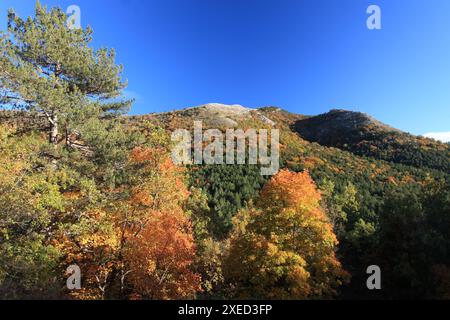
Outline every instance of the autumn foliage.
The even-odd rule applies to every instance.
[[[0,31],[0,109],[0,136],[0,299],[319,299],[337,297],[347,299],[450,299],[450,146],[446,144],[392,130],[363,114],[338,110],[322,115],[309,117],[270,107],[231,113],[218,105],[142,116],[127,116],[123,114],[131,103],[123,94],[122,66],[116,65],[114,50],[96,49],[91,46],[92,30],[66,28],[67,17],[59,7],[47,9],[37,3],[34,16],[24,20],[11,10],[8,14],[7,30]],[[204,120],[204,129],[271,128],[280,130],[280,172],[271,177],[261,175],[260,164],[189,165],[184,168],[176,167],[170,159],[172,144],[169,133],[176,129],[193,129],[194,120]],[[373,264],[379,265],[382,271],[382,290],[366,290],[366,267]],[[81,272],[81,288],[68,287],[66,269],[75,264]]]
[[[119,200],[100,209],[87,211],[82,220],[77,237],[70,239],[65,238],[68,263],[75,263],[83,268],[84,284],[83,290],[70,293],[77,298],[99,298],[168,299],[193,298],[196,292],[200,290],[200,276],[191,271],[191,266],[195,258],[195,247],[190,220],[181,207],[189,195],[180,169],[176,168],[163,150],[147,148],[135,148],[131,153],[128,165],[131,172],[135,173],[131,179],[130,193],[114,190]]]
[[[335,256],[337,241],[330,224],[320,205],[321,195],[307,172],[298,173],[282,170],[271,179],[264,187],[256,205],[247,212],[243,210],[236,220],[237,229],[231,241],[230,252],[226,262],[226,276],[232,285],[231,289],[237,298],[298,299],[332,297],[336,292],[336,288],[349,277]]]
[[[191,266],[195,258],[195,247],[191,223],[181,205],[188,197],[189,193],[182,179],[180,169],[175,166],[167,156],[157,165],[158,171],[150,173],[152,164],[159,155],[155,155],[148,149],[137,149],[133,151],[131,160],[134,165],[143,165],[142,170],[149,174],[148,178],[138,185],[135,189],[135,194],[132,200],[132,205],[143,205],[147,214],[145,223],[140,232],[136,234],[134,230],[129,230],[130,244],[125,254],[125,258],[128,262],[130,270],[129,281],[139,296],[146,298],[159,299],[193,298],[196,292],[200,290],[200,276],[191,271]]]

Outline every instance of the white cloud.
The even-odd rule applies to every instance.
[[[436,140],[438,140],[444,142],[450,142],[450,132],[432,132],[424,134],[425,137],[432,138]]]

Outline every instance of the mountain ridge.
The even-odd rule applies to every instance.
[[[228,128],[238,128],[244,121],[246,126],[256,126],[277,128],[292,131],[306,141],[328,147],[332,147],[347,151],[359,156],[365,156],[387,161],[418,167],[427,167],[448,172],[450,167],[450,145],[425,137],[410,134],[383,123],[366,113],[341,109],[332,109],[328,112],[311,116],[289,112],[276,106],[266,106],[255,108],[250,108],[237,104],[229,105],[218,103],[209,103],[166,112],[143,115],[126,116],[124,120],[133,123],[149,120],[157,124],[161,123],[164,127],[170,131],[180,128],[192,129],[194,119],[202,121],[204,128],[216,128],[224,130]],[[33,119],[25,112],[18,113],[14,111],[0,111],[0,122],[13,123],[23,125]],[[46,128],[45,119],[32,123],[32,128]]]
[[[209,103],[163,113],[157,113],[147,116],[132,116],[133,121],[146,118],[165,124],[166,129],[171,130],[179,128],[192,128],[193,120],[202,120],[204,128],[216,128],[224,130],[228,128],[236,128],[245,121],[247,126],[253,121],[255,126],[281,128],[294,132],[306,141],[319,144],[326,147],[332,147],[347,151],[359,156],[371,157],[381,160],[419,167],[426,167],[447,172],[450,167],[450,145],[425,137],[412,135],[386,124],[363,112],[340,109],[332,109],[328,112],[311,116],[293,113],[274,106],[266,106],[255,108],[248,108],[238,104],[230,105],[215,103]]]

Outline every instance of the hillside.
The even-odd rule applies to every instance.
[[[428,222],[417,218],[401,228],[407,230],[403,239],[387,240],[386,227],[392,223],[396,224],[407,218],[398,216],[402,209],[391,209],[394,202],[394,208],[406,199],[405,212],[416,212],[415,205],[427,210],[442,210],[439,204],[433,204],[435,200],[420,200],[426,195],[433,194],[442,188],[447,191],[450,184],[448,146],[431,140],[413,136],[390,127],[364,114],[340,110],[331,111],[327,114],[311,117],[291,113],[276,107],[268,107],[246,110],[237,114],[223,104],[212,108],[201,107],[143,117],[170,130],[179,127],[191,128],[193,121],[199,119],[206,120],[203,127],[207,128],[216,123],[214,119],[225,119],[232,112],[232,127],[253,128],[273,127],[280,129],[281,157],[281,167],[297,172],[308,171],[324,194],[324,203],[340,243],[338,254],[346,269],[351,272],[353,279],[349,286],[343,289],[343,297],[354,298],[375,298],[377,294],[370,294],[363,285],[365,276],[364,268],[376,260],[386,268],[395,269],[399,264],[408,263],[400,258],[404,255],[416,256],[416,250],[437,250],[428,244],[416,243],[421,249],[410,248],[408,254],[397,246],[404,241],[417,242],[430,231],[423,230]],[[210,228],[218,239],[226,238],[232,226],[232,219],[239,210],[256,200],[264,182],[258,174],[257,168],[239,165],[194,166],[189,169],[191,185],[202,188],[207,194],[211,221]],[[393,281],[392,288],[384,293],[384,297],[422,296],[426,294],[407,281],[420,281],[413,275],[406,276],[407,282],[402,284],[396,283],[406,280],[398,278],[396,274],[386,274],[386,282]],[[379,252],[376,248],[382,245],[387,250],[399,251],[394,262],[387,259],[384,252]],[[417,272],[431,273],[413,263],[410,267]],[[417,222],[420,226],[420,235],[405,235],[419,228]],[[426,262],[431,265],[446,258],[436,258],[439,260]],[[421,282],[430,283],[431,279],[423,278]],[[134,117],[132,121],[140,122],[141,117]],[[392,214],[389,210],[400,210]],[[410,236],[416,240],[407,240]],[[443,216],[438,219],[449,219]]]
[[[202,120],[204,128],[237,128],[239,123],[254,121],[264,126],[275,127],[282,127],[287,132],[296,132],[300,138],[309,142],[315,142],[325,147],[332,147],[351,152],[356,155],[412,166],[419,168],[426,167],[442,171],[449,172],[450,164],[450,145],[427,138],[412,135],[385,124],[364,113],[341,110],[332,110],[327,113],[315,116],[308,116],[291,113],[276,107],[264,107],[256,109],[247,108],[239,105],[228,105],[213,103],[164,113],[132,117],[132,120],[138,122],[143,119],[147,119],[157,123],[161,123],[166,129],[171,130],[178,128],[192,128],[193,120]]]
[[[213,307],[195,307],[185,301],[208,299],[220,301],[251,300],[450,299],[450,146],[400,131],[364,113],[338,110],[315,116],[292,113],[273,105],[251,108],[237,104],[209,103],[161,113],[129,116],[136,97],[143,110],[151,110],[152,105],[142,105],[142,101],[179,101],[188,95],[197,99],[220,94],[231,84],[237,100],[249,95],[248,88],[262,88],[253,82],[261,79],[272,95],[293,93],[278,80],[293,82],[285,77],[244,78],[228,67],[264,74],[256,65],[242,68],[221,54],[211,68],[189,68],[182,64],[174,65],[172,52],[182,53],[179,47],[165,55],[130,55],[101,45],[107,38],[94,39],[91,27],[78,28],[63,8],[43,6],[38,0],[33,15],[24,19],[12,9],[7,15],[7,29],[0,32],[0,300],[181,300],[177,315],[213,316]],[[144,71],[144,65],[158,63],[162,77]],[[272,316],[268,308],[252,308],[253,315]],[[250,311],[226,303],[228,314]],[[215,78],[226,62],[230,77]],[[182,70],[180,86],[170,80]],[[133,87],[129,88],[124,76],[133,75]],[[134,42],[128,41],[120,51],[129,49]],[[197,58],[200,46],[191,46]],[[151,92],[141,91],[142,86],[155,89]],[[177,304],[171,304],[172,311],[177,312]],[[127,71],[116,60],[123,60]],[[220,28],[229,33],[226,23]],[[437,113],[427,114],[437,120]],[[194,83],[182,81],[191,77]]]
[[[425,288],[434,288],[435,268],[445,264],[448,259],[446,251],[449,220],[447,199],[450,182],[448,159],[449,146],[431,140],[413,136],[390,127],[364,114],[341,110],[333,110],[326,114],[312,117],[291,113],[276,107],[266,107],[253,109],[238,105],[208,104],[169,112],[119,118],[128,131],[140,130],[149,141],[160,135],[159,126],[168,133],[179,128],[192,129],[194,120],[202,120],[204,129],[213,128],[276,128],[280,130],[280,168],[300,173],[307,172],[312,178],[322,194],[321,204],[331,222],[339,243],[337,257],[352,277],[351,283],[341,288],[341,298],[359,298],[430,297],[439,293]],[[188,184],[195,199],[203,199],[201,210],[201,232],[212,236],[211,245],[218,250],[227,243],[235,225],[237,216],[260,201],[261,191],[270,177],[261,176],[257,165],[193,165],[186,168]],[[48,124],[26,113],[0,112],[0,122],[17,125],[28,130],[47,130]],[[367,291],[364,285],[366,265],[378,263],[384,270],[385,283],[391,287],[381,294]],[[222,289],[217,284],[209,289],[209,295],[223,297]],[[393,271],[407,265],[409,274],[398,274]],[[88,138],[97,144],[98,137],[94,135]],[[109,164],[100,156],[101,163]],[[100,139],[109,139],[107,134]],[[107,152],[109,148],[96,152]]]
[[[304,139],[326,146],[334,147],[353,152],[355,154],[418,167],[427,167],[445,171],[450,169],[450,150],[449,145],[430,139],[411,135],[384,124],[364,113],[341,110],[332,110],[327,113],[296,121],[293,127]]]
[[[348,183],[354,184],[358,190],[358,197],[361,204],[360,215],[366,218],[369,223],[377,223],[378,212],[386,196],[404,190],[418,194],[424,184],[430,183],[434,180],[449,180],[448,170],[448,146],[431,140],[412,136],[390,127],[364,114],[340,110],[335,110],[323,115],[311,117],[291,113],[276,107],[265,107],[257,109],[251,109],[240,106],[231,106],[215,104],[209,104],[170,112],[129,118],[132,124],[137,125],[145,119],[162,126],[169,131],[179,128],[192,129],[193,120],[203,120],[203,129],[214,128],[225,129],[229,127],[252,128],[264,128],[268,126],[280,129],[281,157],[281,166],[296,171],[308,170],[320,186],[332,180],[337,192],[343,192]],[[214,226],[218,236],[223,236],[229,231],[231,218],[235,212],[255,196],[262,185],[261,180],[250,186],[243,186],[240,181],[248,181],[248,176],[257,177],[259,171],[248,165],[246,170],[237,165],[232,166],[228,165],[222,166],[199,166],[192,174],[198,183],[210,191],[210,205],[213,209],[210,214],[220,220],[224,227]],[[420,160],[420,164],[409,165],[407,160],[414,161]],[[209,176],[214,176],[219,180],[215,181]],[[404,152],[410,149],[411,155]],[[226,186],[221,182],[228,180]],[[365,152],[372,149],[372,153]]]

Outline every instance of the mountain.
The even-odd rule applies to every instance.
[[[337,192],[343,191],[348,183],[354,184],[359,192],[358,198],[362,204],[361,216],[375,223],[377,214],[386,196],[393,192],[418,192],[423,185],[435,180],[450,180],[449,173],[450,164],[449,145],[440,143],[430,139],[414,136],[384,124],[363,113],[341,110],[333,110],[325,114],[316,116],[307,116],[288,112],[280,108],[271,106],[252,109],[237,105],[208,104],[164,113],[130,117],[129,121],[134,124],[139,124],[145,119],[170,131],[180,128],[192,129],[194,120],[203,120],[203,129],[212,128],[225,129],[230,127],[249,128],[262,128],[271,127],[280,129],[281,158],[280,163],[281,167],[296,171],[308,170],[320,187],[328,181],[333,181]],[[244,188],[239,182],[246,180],[244,173],[254,176],[252,169],[235,172],[234,166],[212,166],[205,170],[202,165],[197,171],[192,171],[196,179],[205,183],[211,192],[211,207],[222,208],[212,214],[229,217],[258,191],[260,181],[250,187],[253,191],[246,190],[244,195],[238,193]],[[234,178],[224,187],[220,180]],[[212,183],[211,175],[217,178],[216,184]],[[214,192],[223,193],[228,195],[223,197]]]
[[[361,133],[369,128],[372,128],[379,132],[388,133],[396,133],[400,131],[385,124],[362,112],[355,112],[339,109],[334,109],[324,114],[310,117],[297,121],[294,128],[306,139],[324,144],[331,145],[341,143],[347,141],[359,140],[361,136],[365,136]]]
[[[450,175],[449,146],[430,139],[414,136],[391,127],[363,113],[340,110],[334,110],[318,116],[307,116],[288,112],[276,107],[250,108],[213,104],[143,117],[171,131],[177,128],[191,128],[194,120],[204,120],[204,129],[219,124],[219,130],[229,126],[244,128],[264,128],[270,126],[280,130],[280,167],[298,172],[307,170],[322,193],[324,206],[331,221],[339,243],[338,256],[344,267],[352,276],[351,283],[342,288],[341,297],[353,299],[370,298],[407,298],[435,296],[434,292],[427,289],[446,286],[434,285],[437,272],[446,272],[442,265],[448,264],[448,236]],[[248,165],[200,165],[187,168],[190,184],[206,193],[208,201],[210,224],[208,228],[217,240],[226,239],[231,231],[233,218],[239,210],[252,201],[257,201],[266,177],[260,176],[258,168]],[[366,267],[373,264],[379,265],[383,271],[384,291],[369,291],[365,285],[367,278]],[[142,117],[133,117],[133,121],[140,122]]]
[[[204,128],[216,128],[221,129],[236,128],[245,121],[247,127],[251,122],[256,126],[282,128],[284,132],[294,133],[305,142],[314,142],[325,147],[331,147],[350,152],[356,155],[421,168],[425,167],[449,173],[450,163],[450,145],[435,140],[419,136],[415,136],[385,124],[364,113],[337,109],[315,116],[309,116],[287,112],[280,108],[271,106],[254,109],[238,105],[229,105],[214,103],[204,105],[163,113],[141,116],[135,116],[131,118],[133,122],[145,119],[161,124],[170,131],[179,128],[192,128],[194,120],[202,120]]]
[[[325,146],[334,147],[349,151],[361,156],[366,156],[388,161],[419,167],[427,167],[440,170],[448,171],[450,167],[450,149],[448,145],[431,139],[412,135],[386,125],[364,113],[341,110],[331,110],[330,112],[296,121],[293,128],[303,138],[311,142],[316,142]]]
[[[137,125],[146,119],[171,131],[180,128],[192,129],[194,121],[202,121],[203,128],[217,128],[223,130],[229,128],[248,127],[253,124],[255,128],[262,127],[280,128],[286,133],[297,135],[304,142],[317,143],[324,147],[331,147],[350,152],[356,155],[421,168],[425,167],[445,172],[450,172],[450,145],[432,139],[419,136],[415,136],[385,124],[364,113],[335,109],[323,114],[312,116],[291,113],[280,108],[271,106],[258,108],[248,108],[238,104],[228,105],[217,103],[209,103],[203,105],[162,113],[125,117],[126,121]],[[0,123],[14,123],[26,128],[42,129],[47,126],[45,119],[25,112],[7,111],[0,111]]]
[[[420,194],[423,186],[439,181],[450,181],[449,146],[429,139],[414,136],[384,124],[363,113],[341,110],[333,110],[325,114],[316,116],[307,116],[288,112],[280,108],[271,106],[252,109],[238,105],[207,104],[169,112],[128,118],[134,125],[146,120],[162,126],[169,131],[181,128],[192,129],[194,120],[203,120],[203,129],[216,128],[223,130],[227,128],[262,128],[271,127],[280,129],[280,167],[296,171],[308,170],[319,187],[326,188],[328,183],[332,182],[335,194],[344,193],[349,184],[354,185],[358,191],[357,199],[361,205],[357,219],[348,224],[347,228],[351,231],[358,219],[375,226],[386,198],[394,194]],[[207,191],[217,237],[225,237],[231,227],[231,219],[236,211],[257,195],[263,182],[259,177],[259,170],[250,166],[228,165],[212,165],[189,168],[192,183]]]
[[[321,204],[328,215],[339,243],[337,255],[344,268],[352,275],[351,283],[341,289],[340,298],[402,298],[446,296],[445,280],[442,286],[436,284],[436,275],[448,275],[449,240],[448,229],[450,222],[450,199],[449,146],[432,140],[411,135],[386,125],[363,113],[340,110],[333,110],[322,115],[310,116],[292,113],[277,107],[269,106],[255,109],[242,106],[212,103],[169,112],[119,118],[126,126],[151,133],[157,126],[170,132],[176,129],[192,129],[194,121],[201,120],[204,129],[215,128],[222,130],[229,128],[275,128],[280,130],[280,168],[296,172],[308,171],[323,196]],[[188,165],[184,170],[192,194],[202,200],[201,212],[206,218],[204,227],[218,247],[227,244],[237,212],[260,200],[260,191],[270,177],[262,176],[258,165],[203,165]],[[46,130],[45,119],[36,119],[28,113],[0,112],[0,121],[34,129]],[[366,290],[366,267],[373,264],[379,265],[383,271],[384,290],[379,292]]]
[[[195,121],[201,120],[204,129],[215,128],[222,130],[229,128],[276,128],[280,130],[280,168],[287,168],[293,171],[308,170],[319,187],[324,188],[331,181],[336,194],[344,192],[349,183],[354,185],[358,191],[358,200],[361,205],[358,219],[377,225],[379,215],[386,198],[395,193],[420,195],[424,186],[443,181],[450,182],[450,146],[433,140],[408,134],[384,124],[364,113],[341,110],[332,110],[327,113],[315,116],[309,116],[292,113],[277,107],[269,106],[255,109],[237,105],[227,105],[215,103],[201,105],[168,112],[125,117],[121,120],[130,126],[148,130],[144,123],[149,122],[162,127],[169,132],[179,128],[192,129]],[[210,209],[217,237],[224,237],[229,232],[233,215],[249,201],[257,195],[267,177],[261,177],[259,169],[249,165],[202,165],[188,168],[192,184],[200,187],[208,193]],[[30,127],[34,129],[45,129],[47,126],[42,118],[37,121],[27,113],[0,112],[0,122],[15,123],[23,127]],[[356,220],[346,226],[351,230]]]
[[[203,126],[206,128],[216,128],[220,129],[233,128],[237,128],[239,122],[256,118],[270,126],[274,126],[275,122],[268,118],[258,109],[249,108],[236,104],[232,105],[228,105],[217,103],[209,103],[206,104],[168,112],[159,113],[143,116],[137,116],[131,117],[132,121],[139,121],[143,119],[146,119],[163,123],[167,129],[186,128],[191,128],[193,125],[193,121],[202,121]]]

